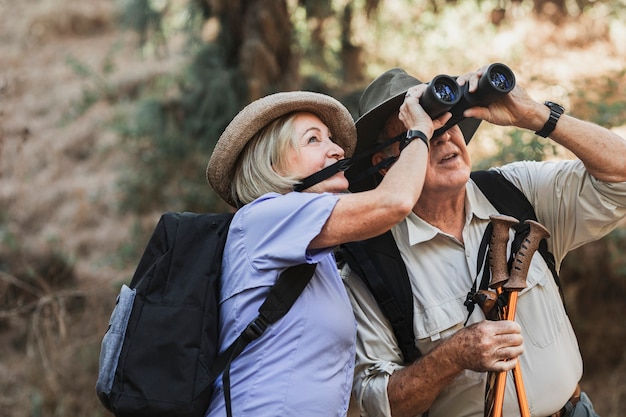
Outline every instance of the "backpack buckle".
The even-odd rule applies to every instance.
[[[264,332],[269,324],[267,320],[261,316],[257,316],[246,328],[243,333],[250,341],[254,340],[261,336]]]

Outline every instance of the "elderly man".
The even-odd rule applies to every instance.
[[[357,358],[353,394],[361,409],[361,416],[483,417],[487,373],[521,369],[531,416],[596,416],[589,398],[577,388],[583,367],[577,341],[548,262],[537,252],[532,258],[527,276],[527,287],[520,292],[515,320],[487,321],[482,309],[466,310],[467,296],[480,280],[478,253],[491,216],[499,213],[470,176],[472,168],[467,145],[481,120],[497,125],[528,129],[569,149],[578,159],[555,162],[517,162],[495,169],[524,194],[534,209],[538,222],[548,229],[547,247],[554,257],[556,271],[569,251],[607,235],[626,215],[626,142],[611,131],[568,115],[559,104],[535,101],[517,84],[512,91],[484,107],[471,107],[465,110],[463,120],[430,140],[429,161],[422,193],[410,216],[387,233],[401,254],[400,269],[387,263],[385,255],[377,258],[386,274],[382,280],[397,289],[402,280],[399,270],[406,268],[407,290],[413,313],[409,320],[410,343],[420,352],[417,359],[402,357],[406,349],[392,329],[394,325],[384,313],[376,290],[367,279],[367,270],[354,262],[342,270],[358,323]],[[419,101],[422,97],[414,87],[422,83],[397,67],[384,73],[368,86],[361,97],[359,108],[357,154],[406,131],[398,119],[398,108],[406,96]],[[352,192],[372,188],[386,169],[358,181],[366,164],[357,165],[348,171]],[[520,415],[516,387],[509,373],[504,400],[504,417]],[[487,66],[475,72],[458,77],[456,81],[474,93]],[[373,165],[400,152],[400,147],[395,144],[374,154],[370,161]],[[365,247],[373,243],[365,241],[357,243]]]

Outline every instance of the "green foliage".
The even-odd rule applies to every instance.
[[[162,92],[158,89],[137,104],[137,109],[124,124],[123,118],[118,122],[119,130],[126,138],[125,143],[136,161],[122,176],[120,183],[124,192],[120,208],[138,213],[145,213],[156,207],[168,210],[208,211],[216,209],[220,205],[210,191],[204,175],[210,153],[222,131],[242,106],[244,93],[241,78],[237,70],[229,69],[224,66],[219,48],[209,45],[199,51],[185,73],[176,80],[178,96],[171,99],[163,99]]]
[[[151,31],[162,31],[162,21],[163,19],[162,10],[157,10],[155,2],[148,0],[129,0],[123,8],[123,11],[120,15],[120,22],[122,26],[133,30],[140,34],[142,38],[147,38],[150,34]]]
[[[111,288],[118,293],[123,284],[128,285],[131,281],[134,268],[141,257],[154,230],[158,217],[151,217],[152,221],[146,223],[142,223],[139,218],[135,218],[130,227],[128,239],[113,253],[108,254],[102,261],[102,265],[112,266],[120,271],[130,267],[133,268],[130,274],[123,274],[111,281]]]
[[[623,292],[626,292],[626,259],[623,254],[626,253],[626,229],[622,228],[617,228],[608,235],[606,240],[607,244],[609,265],[615,276],[619,278]]]
[[[69,112],[64,115],[63,122],[68,122],[80,116],[90,109],[96,103],[102,100],[111,103],[116,103],[122,97],[126,96],[125,92],[117,88],[109,82],[109,79],[116,69],[115,60],[115,55],[122,45],[121,43],[115,43],[109,51],[98,68],[93,68],[78,59],[71,54],[66,56],[66,63],[78,77],[87,81],[86,87],[82,90],[82,94],[81,98],[73,103]]]
[[[500,136],[494,140],[493,148],[495,152],[474,162],[474,168],[478,170],[483,169],[487,169],[491,167],[522,160],[543,160],[547,157],[556,155],[558,148],[554,142],[537,137],[534,133],[517,129],[512,129],[508,135]]]
[[[229,121],[247,101],[245,75],[238,70],[240,40],[232,36],[232,20],[225,9],[214,9],[211,2],[187,1],[183,27],[189,42],[190,61],[185,71],[153,86],[136,105],[135,111],[120,116],[116,124],[136,162],[126,167],[120,182],[124,196],[120,208],[142,214],[156,208],[178,210],[215,210],[224,208],[209,190],[203,174],[210,153],[217,139]],[[442,22],[470,22],[468,18],[497,7],[502,4],[459,0],[452,9],[443,2],[423,0],[412,4],[406,11],[407,18],[416,13],[417,20],[401,21],[394,23],[383,16],[369,15],[379,4],[375,1],[357,1],[322,5],[309,1],[300,1],[290,6],[296,42],[294,46],[304,58],[300,71],[305,75],[301,88],[329,93],[348,100],[347,104],[355,116],[359,92],[342,91],[340,80],[343,68],[340,56],[343,47],[350,42],[350,22],[341,22],[347,13],[366,14],[371,21],[370,31],[387,30],[391,23],[397,28],[397,36],[410,42],[401,42],[403,48],[422,51],[420,62],[428,68],[451,54],[459,66],[468,59],[464,44],[456,42],[457,30],[441,32]],[[524,159],[540,160],[557,154],[558,148],[553,142],[539,139],[530,132],[512,130],[494,140],[491,154],[475,162],[478,169]],[[617,81],[625,77],[623,71],[612,79],[604,80],[605,84],[593,89],[581,82],[578,104],[572,109],[573,113],[607,126],[619,124],[624,119],[625,105],[622,100],[607,100],[620,88]],[[124,15],[124,24],[138,32],[144,42],[157,41],[159,35],[172,33],[176,29],[171,22],[172,10],[167,10],[162,3],[148,0],[128,0]],[[75,64],[77,70],[94,79],[94,87],[85,91],[84,106],[107,94],[101,77]],[[208,18],[218,18],[222,26],[214,43],[199,42],[202,25]],[[471,19],[472,25],[478,25],[485,37],[493,36],[495,28],[484,23],[485,16]],[[421,37],[406,36],[405,24],[410,28],[420,27]],[[438,45],[433,56],[426,54],[432,44]]]
[[[5,215],[0,218],[0,247],[6,250],[13,251],[17,249],[19,245],[19,238],[6,227],[6,220],[4,219]],[[2,264],[0,262],[0,269],[2,268]]]
[[[123,8],[123,12],[120,15],[120,22],[121,26],[132,30],[138,33],[140,46],[143,47],[150,43],[158,53],[162,53],[165,43],[165,33],[163,24],[164,10],[166,6],[166,2],[160,2],[160,7],[157,6],[157,2],[149,0],[128,0]]]
[[[578,88],[574,99],[572,103],[572,112],[579,117],[609,128],[623,125],[626,115],[626,103],[623,98],[626,93],[626,70],[622,69],[609,76],[600,79],[592,78],[581,80],[576,84]]]

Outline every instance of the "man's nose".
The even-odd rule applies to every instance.
[[[438,136],[430,140],[431,144],[436,146],[447,142],[450,140],[450,135],[449,131],[445,131],[445,132]]]

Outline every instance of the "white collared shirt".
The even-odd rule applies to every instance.
[[[490,215],[497,212],[473,182],[469,181],[466,187],[466,217],[462,243],[425,222],[414,214],[391,230],[409,271],[414,300],[414,329],[419,350],[425,354],[450,335],[462,328],[468,313],[463,303],[476,277],[477,252]],[[566,254],[573,249],[603,236],[613,229],[626,214],[626,183],[608,184],[600,182],[588,175],[580,161],[557,162],[519,162],[502,167],[501,172],[523,192],[535,208],[539,221],[552,232],[547,245],[556,257],[557,268]],[[550,415],[562,407],[570,396],[582,374],[582,361],[574,332],[561,302],[559,291],[550,271],[540,255],[535,254],[526,280],[528,287],[520,293],[515,320],[522,326],[526,350],[520,359],[531,415]],[[387,392],[388,376],[402,366],[402,357],[391,328],[366,286],[346,267],[342,274],[352,302],[358,324],[357,363],[355,369],[354,394],[361,406],[363,416],[390,416]],[[429,417],[483,417],[483,412],[486,374],[465,370],[440,395],[431,406]],[[519,416],[514,384],[508,377],[504,416]],[[468,324],[485,319],[477,307],[470,317]]]

